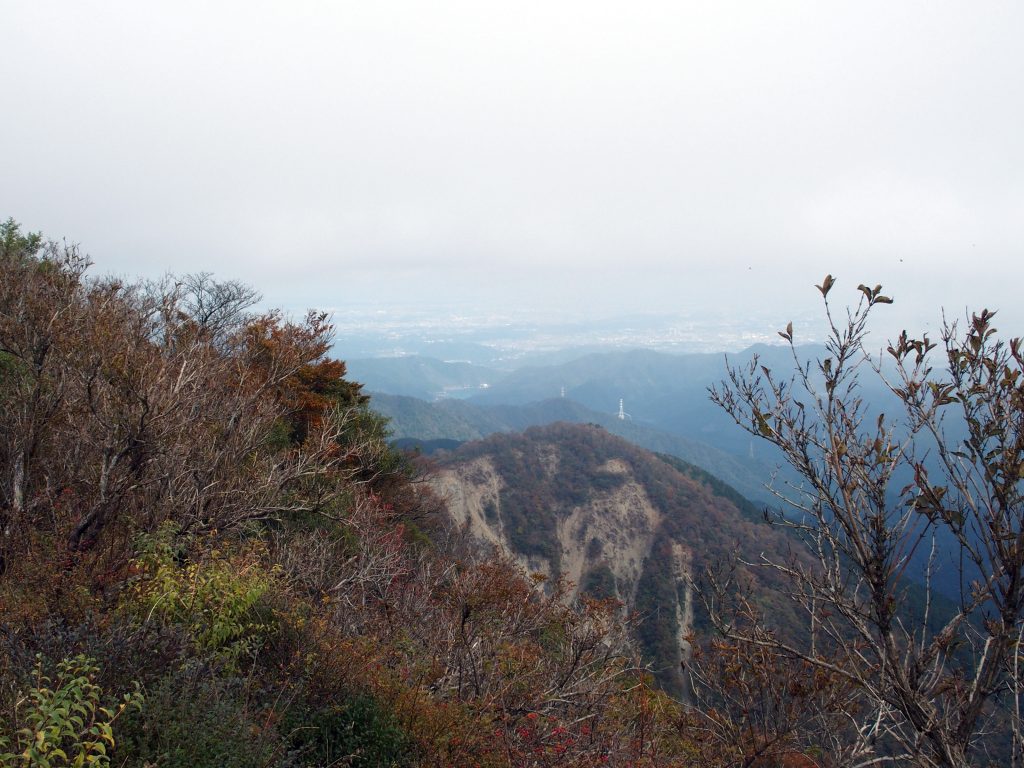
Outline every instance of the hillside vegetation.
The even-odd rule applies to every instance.
[[[657,457],[594,426],[559,424],[460,446],[434,474],[391,447],[387,423],[330,350],[332,327],[320,312],[295,320],[258,306],[250,288],[199,274],[142,283],[89,275],[90,262],[75,247],[48,242],[7,221],[0,234],[0,766],[275,767],[309,766],[656,767],[953,766],[1019,764],[1024,736],[1019,644],[1024,606],[1021,481],[1024,471],[1024,344],[998,341],[989,311],[973,317],[966,337],[946,330],[947,377],[941,379],[927,362],[933,342],[901,336],[890,349],[902,377],[892,393],[943,464],[941,473],[883,417],[866,420],[859,376],[867,309],[890,300],[875,287],[835,333],[814,375],[802,366],[787,380],[753,358],[713,394],[726,414],[781,453],[804,479],[798,513],[767,525],[730,486],[672,457]],[[944,616],[926,584],[916,592],[907,579],[909,557],[938,533],[951,536],[974,578]],[[940,416],[959,408],[968,439],[948,440]],[[895,493],[901,466],[914,482]]]
[[[454,520],[482,543],[495,545],[521,562],[525,570],[553,579],[567,578],[574,592],[619,599],[626,614],[637,613],[635,636],[663,686],[680,696],[685,691],[681,663],[687,659],[688,637],[697,629],[706,635],[708,624],[693,585],[708,567],[740,558],[752,562],[765,552],[784,557],[793,542],[767,525],[753,506],[725,484],[673,457],[660,458],[596,426],[559,423],[514,434],[502,434],[464,445],[440,460],[433,486],[446,501]],[[771,624],[792,634],[800,620],[771,595],[779,583],[765,584],[757,569],[745,571]]]
[[[699,750],[679,706],[654,688],[640,666],[614,603],[563,600],[558,587],[544,591],[507,559],[459,556],[429,539],[439,503],[387,445],[385,427],[341,362],[327,357],[331,328],[319,313],[299,321],[251,310],[255,296],[243,286],[196,276],[140,284],[87,276],[88,260],[74,248],[46,242],[8,222],[0,232],[0,719],[0,766],[392,766],[679,765]]]

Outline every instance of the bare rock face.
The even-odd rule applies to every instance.
[[[638,448],[594,426],[557,424],[530,429],[521,434],[503,434],[463,446],[443,459],[431,484],[446,502],[453,525],[484,547],[496,547],[519,562],[525,571],[568,580],[570,599],[585,594],[619,599],[625,612],[641,616],[637,640],[665,689],[679,693],[682,682],[680,666],[690,650],[687,638],[700,624],[694,593],[694,577],[709,564],[733,558],[736,552],[784,545],[779,534],[684,471],[684,467]]]

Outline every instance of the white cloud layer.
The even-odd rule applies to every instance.
[[[5,115],[0,120],[0,215],[82,243],[104,270],[146,274],[203,269],[253,282],[274,303],[297,307],[429,298],[432,304],[480,298],[500,306],[563,303],[598,315],[647,308],[813,307],[813,284],[828,270],[842,277],[848,289],[868,279],[891,287],[908,322],[937,321],[940,308],[1001,306],[1010,330],[1024,333],[1024,311],[1017,309],[1024,257],[1024,5],[1008,2],[488,2],[73,2],[0,0]]]

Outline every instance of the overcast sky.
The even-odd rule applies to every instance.
[[[203,270],[253,283],[275,305],[333,307],[423,299],[438,305],[479,296],[499,308],[559,304],[602,316],[637,309],[782,307],[782,312],[815,306],[812,284],[831,271],[851,298],[859,281],[885,283],[910,323],[938,320],[940,308],[1002,307],[1004,330],[1024,333],[1021,291],[1024,262],[1024,2],[770,2],[428,1],[290,2],[0,0],[2,99],[0,122],[0,215],[83,245],[101,270],[140,275]]]

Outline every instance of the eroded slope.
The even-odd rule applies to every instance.
[[[782,551],[786,544],[781,535],[705,485],[656,456],[611,435],[600,427],[559,423],[465,445],[442,460],[432,485],[446,501],[453,523],[482,545],[498,547],[519,561],[525,570],[571,581],[571,597],[582,593],[621,600],[625,611],[639,614],[638,639],[666,688],[680,690],[679,668],[688,647],[685,637],[702,623],[693,592],[694,581],[708,565],[735,560],[737,553],[755,558],[762,550]]]

